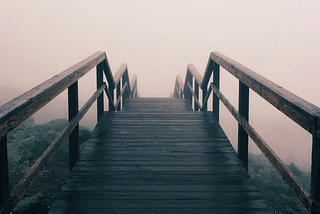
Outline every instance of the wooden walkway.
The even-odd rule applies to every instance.
[[[213,116],[212,112],[192,112],[186,100],[172,99],[139,98],[137,99],[128,99],[122,112],[105,112],[95,129],[90,139],[85,145],[81,152],[80,158],[71,173],[51,209],[49,214],[66,213],[74,214],[89,213],[173,213],[177,214],[202,213],[273,213],[267,206],[257,189],[251,183],[246,171],[220,126]]]

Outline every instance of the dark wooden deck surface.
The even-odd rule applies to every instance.
[[[267,206],[257,189],[252,185],[245,169],[217,121],[213,117],[212,112],[192,112],[185,100],[171,99],[139,98],[126,101],[123,112],[105,112],[95,129],[90,139],[85,145],[81,152],[81,156],[62,189],[60,194],[50,210],[50,214],[65,213],[167,213],[187,214],[192,213],[273,213]]]

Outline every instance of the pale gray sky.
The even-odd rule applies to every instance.
[[[1,84],[27,90],[68,68],[77,62],[99,50],[106,51],[113,73],[117,70],[121,63],[127,63],[130,75],[137,74],[140,96],[169,96],[173,89],[176,74],[180,74],[184,79],[187,64],[192,62],[202,75],[203,74],[210,52],[219,51],[320,107],[320,98],[318,94],[320,87],[320,38],[320,0],[231,0],[217,1],[199,0],[195,1],[187,0],[93,0],[87,1],[75,0],[69,1],[63,0],[18,0],[0,0],[0,74]],[[228,88],[225,95],[233,97],[232,92],[238,88],[236,81],[229,84],[228,79],[222,72],[221,80]],[[94,77],[79,86],[86,94],[86,87],[94,87]],[[308,146],[312,144],[306,139]]]

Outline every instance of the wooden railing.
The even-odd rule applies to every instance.
[[[274,83],[242,65],[218,52],[211,52],[208,63],[203,78],[192,64],[188,64],[185,81],[184,85],[179,75],[177,77],[173,96],[177,98],[184,98],[190,100],[191,106],[194,99],[193,108],[196,111],[200,110],[207,111],[207,102],[211,92],[213,92],[213,112],[219,121],[219,99],[224,104],[238,122],[238,156],[248,170],[248,135],[252,139],[286,182],[294,191],[307,210],[311,213],[320,213],[320,121],[320,108],[308,102]],[[248,122],[249,116],[249,89],[251,89],[307,131],[313,136],[312,145],[311,187],[311,191],[306,190],[301,183],[290,170],[260,136]],[[221,66],[239,80],[239,103],[238,110],[233,106],[219,90],[220,80],[220,66]],[[202,88],[202,102],[199,101],[199,88]],[[207,87],[212,74],[213,76],[213,82]]]
[[[92,55],[34,88],[0,107],[0,183],[1,187],[0,196],[0,214],[10,213],[15,204],[19,202],[30,186],[57,151],[57,149],[69,135],[69,169],[71,171],[79,156],[79,122],[97,99],[97,115],[98,121],[104,111],[103,91],[105,91],[109,100],[109,110],[112,111],[116,109],[121,111],[121,99],[123,103],[128,98],[133,98],[137,96],[137,78],[135,74],[131,83],[129,81],[128,69],[126,64],[122,64],[119,69],[113,77],[105,52],[97,52]],[[68,89],[68,97],[69,123],[61,132],[20,181],[9,194],[8,158],[7,155],[7,134],[48,103],[66,89]],[[97,90],[79,111],[78,102],[78,80],[95,67],[96,65],[97,86]],[[117,99],[114,103],[114,89],[116,88],[117,95]],[[103,72],[107,80],[108,86],[103,80]]]

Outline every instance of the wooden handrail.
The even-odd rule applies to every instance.
[[[135,98],[138,97],[137,88],[137,75],[134,74],[133,76],[130,84],[131,88],[131,98]]]
[[[262,97],[267,101],[294,121],[303,128],[312,134],[320,138],[320,108],[314,105],[292,93],[280,86],[267,79],[255,72],[235,61],[229,58],[218,52],[214,52],[210,54],[211,60],[217,63],[238,79]]]
[[[0,214],[5,214],[10,213],[15,204],[19,202],[30,186],[57,151],[57,149],[69,135],[70,152],[69,150],[70,160],[70,171],[78,159],[79,141],[79,122],[91,106],[97,99],[98,116],[98,120],[104,111],[103,98],[103,91],[105,91],[109,100],[109,110],[114,111],[125,99],[133,97],[131,91],[127,66],[126,64],[121,65],[115,76],[113,76],[105,53],[99,51],[64,71],[0,107],[0,179],[1,190],[0,191]],[[20,181],[13,190],[9,194],[8,162],[7,153],[7,134],[61,93],[68,88],[69,120],[68,124]],[[78,80],[96,66],[97,73],[97,90],[81,109],[82,110],[78,111]],[[114,90],[120,83],[121,78],[123,85],[123,90],[114,104]],[[137,78],[134,74],[134,94],[137,95]],[[105,75],[108,85],[103,82],[103,74]]]
[[[101,62],[106,59],[106,54],[103,52],[97,52],[92,55],[57,75],[53,77],[34,88],[12,100],[4,105],[0,106],[0,137],[4,136],[10,131],[19,125],[41,108],[53,99],[70,86],[89,71]]]
[[[219,99],[225,105],[238,122],[238,156],[246,168],[248,167],[248,137],[249,135],[287,183],[295,192],[300,200],[310,213],[320,213],[320,118],[320,108],[314,105],[281,87],[246,67],[218,52],[211,52],[203,78],[192,64],[188,64],[185,83],[179,83],[177,75],[174,91],[174,97],[189,99],[192,106],[192,97],[194,100],[194,110],[206,110],[208,101],[211,91],[213,91],[213,111],[218,120],[219,117]],[[296,123],[313,135],[311,178],[311,192],[307,191],[300,182],[284,164],[281,160],[251,126],[248,122],[249,108],[249,89],[254,91],[268,102],[278,109]],[[219,90],[220,74],[220,65],[239,80],[239,110],[237,111]],[[177,89],[181,85],[184,89],[183,96],[177,96]],[[199,86],[202,90],[202,103],[199,101],[198,94]],[[213,82],[211,83],[208,92],[208,85],[211,75],[213,75]],[[193,90],[193,79],[195,84]]]
[[[173,97],[178,98],[183,98],[183,91],[184,85],[180,75],[177,75],[175,84],[174,89]]]

